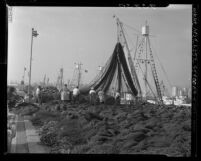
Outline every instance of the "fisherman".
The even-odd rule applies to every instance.
[[[24,95],[23,102],[29,102],[29,97],[27,93]],[[38,102],[38,100],[36,95],[35,93],[36,102]]]
[[[73,90],[73,103],[74,103],[78,102],[79,104],[79,96],[80,92],[78,88],[78,86],[76,86]]]
[[[118,105],[120,104],[120,93],[117,91],[115,95],[115,104]]]
[[[36,96],[35,94],[36,98],[36,102],[40,105],[42,105],[42,99],[41,90],[41,86],[39,85],[36,90]],[[30,96],[29,95],[29,97],[30,97]]]
[[[91,105],[95,105],[96,103],[96,90],[95,92],[94,87],[91,87],[91,90],[89,91],[90,103]]]
[[[65,84],[63,89],[61,89],[61,102],[65,103],[66,102],[70,102],[70,91],[67,87],[67,84]]]
[[[102,89],[98,92],[99,100],[100,104],[104,104],[105,100],[104,93]]]
[[[111,96],[115,97],[115,89],[114,86],[111,90]]]

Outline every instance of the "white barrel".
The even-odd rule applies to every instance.
[[[146,25],[142,27],[142,35],[149,35],[149,27],[150,26]]]

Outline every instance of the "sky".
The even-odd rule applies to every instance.
[[[89,83],[98,73],[98,66],[103,66],[111,55],[117,42],[117,28],[116,21],[113,17],[114,13],[123,22],[126,31],[129,36],[128,43],[131,50],[135,47],[137,35],[141,33],[141,28],[147,20],[150,30],[150,37],[151,47],[153,51],[153,55],[157,56],[165,70],[169,80],[173,86],[189,87],[191,83],[192,43],[192,5],[172,5],[168,7],[153,8],[115,7],[13,7],[12,22],[8,23],[8,81],[22,81],[24,67],[26,67],[25,78],[25,82],[28,83],[28,74],[30,58],[31,44],[31,31],[33,27],[37,31],[39,35],[33,38],[32,60],[32,82],[42,81],[45,75],[50,78],[50,82],[55,82],[59,73],[60,68],[64,68],[64,81],[72,80],[73,74],[75,67],[75,63],[81,62],[83,70],[88,70],[88,73],[83,72],[82,79],[84,83]],[[160,68],[159,61],[155,60],[159,79],[167,79]],[[127,27],[132,26],[134,29]],[[132,56],[135,54],[131,52]]]

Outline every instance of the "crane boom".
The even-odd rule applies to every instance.
[[[123,29],[123,25],[117,17],[117,24],[120,28],[120,32],[122,33],[126,48],[128,52],[128,61],[131,71],[131,75],[133,79],[135,85],[138,90],[140,98],[142,95],[142,94],[138,78],[135,70],[134,63],[133,63],[129,48],[127,43],[125,35]]]

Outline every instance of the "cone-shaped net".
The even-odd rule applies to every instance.
[[[88,93],[91,87],[95,87],[93,88],[97,91],[102,90],[107,94],[110,95],[114,95],[115,92],[125,93],[129,93],[133,95],[134,96],[136,96],[138,92],[137,91],[135,86],[134,85],[127,63],[123,49],[120,43],[117,43],[113,52],[113,53],[108,62],[101,73],[97,76],[95,80],[90,83],[89,85],[84,87],[80,89],[81,93],[85,94],[89,94]]]

